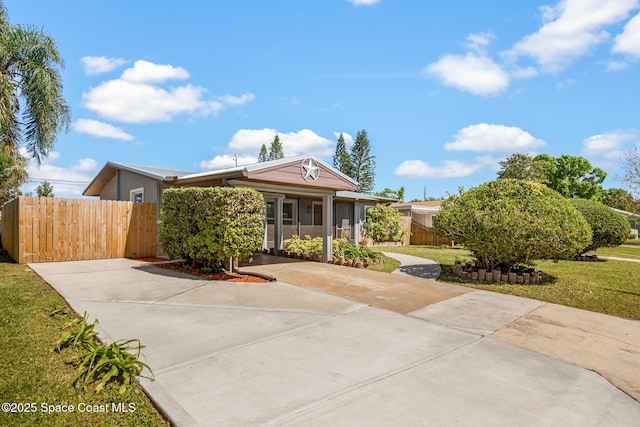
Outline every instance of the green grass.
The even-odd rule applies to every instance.
[[[640,239],[630,239],[625,242],[625,244],[637,246],[640,246]]]
[[[383,259],[383,264],[377,264],[371,265],[366,269],[370,270],[389,273],[400,267],[400,262],[394,259],[388,257],[382,254],[381,255]]]
[[[632,259],[636,259],[640,260],[640,246],[636,247],[624,247],[620,246],[618,247],[604,248],[600,248],[595,251],[590,253],[600,256],[608,256],[626,258]]]
[[[640,320],[640,263],[608,260],[599,262],[545,261],[537,263],[536,268],[549,274],[552,278],[548,283],[536,285],[496,284],[484,284],[464,281],[451,274],[451,267],[457,259],[461,261],[471,258],[467,250],[459,248],[443,248],[420,246],[406,246],[402,247],[385,247],[379,249],[389,252],[401,253],[431,259],[441,264],[443,270],[439,280],[475,288],[515,295],[617,316],[631,319]]]
[[[161,416],[137,383],[123,394],[118,394],[118,385],[108,385],[102,393],[76,391],[71,385],[76,375],[76,369],[67,363],[72,356],[68,353],[49,353],[51,349],[61,335],[63,325],[75,315],[72,310],[67,310],[64,300],[26,266],[12,263],[4,254],[0,254],[0,340],[2,347],[0,354],[0,393],[3,402],[36,403],[36,413],[10,413],[0,412],[0,426],[27,426],[36,425],[59,426],[85,426],[92,425],[111,426],[170,425]],[[41,404],[58,405],[71,405],[77,410],[73,413],[44,413]],[[81,405],[106,405],[110,411],[102,413],[77,412]],[[135,406],[135,412],[115,413],[111,411],[111,403],[122,403]],[[53,317],[49,315],[56,309],[63,314]]]

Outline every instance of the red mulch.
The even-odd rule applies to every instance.
[[[161,268],[177,271],[203,278],[207,280],[234,282],[268,283],[268,281],[260,277],[249,275],[245,275],[234,273],[229,273],[215,274],[205,273],[197,269],[194,269],[182,263],[168,263],[164,264],[157,264],[154,266]],[[161,259],[162,261],[166,261],[166,259]]]
[[[170,260],[168,258],[154,257],[135,257],[131,258],[128,258],[136,261],[145,262],[161,262]]]

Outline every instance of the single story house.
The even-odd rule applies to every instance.
[[[162,190],[172,187],[194,187],[228,186],[252,188],[262,193],[265,199],[265,234],[263,248],[283,249],[283,240],[295,234],[302,236],[323,237],[323,256],[326,261],[332,256],[332,237],[345,237],[355,244],[359,244],[367,207],[373,206],[379,202],[389,202],[394,200],[373,196],[358,192],[359,185],[356,181],[314,156],[306,155],[205,172],[195,172],[111,162],[107,162],[83,192],[84,196],[97,196],[101,199],[157,203],[158,219],[162,206]]]
[[[389,205],[391,207],[397,210],[405,217],[411,217],[412,221],[417,223],[426,228],[430,228],[434,226],[433,220],[439,211],[442,200],[435,200],[433,201],[428,201],[393,203]]]
[[[388,206],[395,209],[404,217],[410,218],[410,229],[411,233],[409,243],[413,245],[446,245],[451,246],[454,242],[448,239],[444,239],[437,236],[434,227],[434,219],[440,210],[442,200],[435,200],[431,201],[426,201],[393,203]]]

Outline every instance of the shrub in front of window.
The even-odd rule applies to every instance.
[[[555,259],[572,259],[588,245],[592,237],[591,229],[582,215],[573,207],[569,201],[556,192],[541,184],[528,181],[511,179],[500,179],[483,184],[444,201],[438,214],[434,219],[435,231],[442,237],[449,238],[467,247],[476,259],[477,266],[487,270],[500,269],[503,273],[508,272],[518,265],[530,265],[534,260]]]
[[[224,187],[197,188],[175,188],[164,190],[162,197],[163,204],[161,215],[160,239],[165,252],[172,258],[185,258],[193,263],[211,268],[218,269],[231,258],[246,258],[262,245],[264,233],[264,200],[262,194],[252,189]]]

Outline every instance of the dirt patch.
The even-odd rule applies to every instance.
[[[251,275],[234,273],[218,273],[214,274],[202,272],[201,270],[195,269],[183,263],[178,262],[176,263],[168,263],[156,264],[155,266],[160,268],[172,270],[196,276],[208,280],[232,282],[266,283],[269,281],[263,278]],[[166,262],[166,259],[162,260]]]

